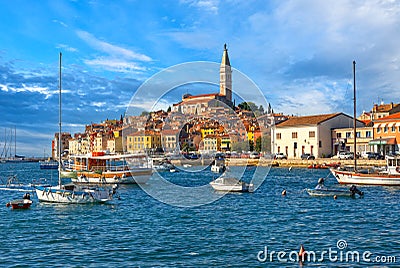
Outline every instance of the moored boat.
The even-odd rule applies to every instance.
[[[250,183],[246,183],[246,182],[236,179],[237,178],[227,177],[222,176],[210,182],[210,184],[214,190],[218,191],[229,192],[253,192],[254,190],[254,185]]]
[[[61,179],[61,168],[58,168],[58,185],[54,186],[36,186],[35,190],[39,201],[55,203],[72,204],[99,203],[103,203],[112,200],[116,190],[116,187],[111,188],[111,187],[104,188],[102,187],[82,187],[72,184],[63,185]],[[61,148],[61,135],[62,131],[61,110],[61,63],[62,55],[60,52],[59,65],[59,127],[58,144],[58,148]],[[62,154],[60,149],[58,155],[59,166],[61,167]]]
[[[357,194],[358,194],[363,197],[363,193],[354,186],[353,186],[346,190],[329,188],[311,189],[306,189],[307,193],[311,196],[315,196],[322,197],[330,196],[335,197],[333,196],[342,197],[353,197]]]
[[[57,169],[59,165],[57,161],[45,160],[47,161],[40,161],[39,164],[40,169]]]
[[[30,195],[31,194],[27,193],[25,195],[24,193],[23,199],[18,199],[11,201],[6,204],[7,207],[10,207],[10,205],[12,209],[28,209],[31,205],[33,203],[31,199],[30,201]]]
[[[112,155],[100,154],[85,155],[80,155],[70,156],[71,161],[68,162],[65,168],[70,171],[75,172],[77,176],[71,177],[71,182],[79,184],[139,184],[146,183],[152,175],[153,171],[151,160],[145,154],[118,154]]]
[[[39,201],[54,203],[75,204],[98,203],[104,203],[113,199],[117,186],[112,187],[93,187],[81,186],[73,184],[67,184],[63,185],[48,187],[44,187],[42,186],[36,187],[36,193]]]
[[[223,164],[218,164],[220,165],[214,164],[211,167],[211,171],[217,173],[222,173],[226,171],[226,166]]]
[[[395,156],[386,156],[386,169],[374,171],[375,170],[344,170],[339,168],[335,169],[331,169],[331,172],[340,184],[370,185],[391,186],[400,186],[400,158]]]

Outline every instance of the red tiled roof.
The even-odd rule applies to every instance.
[[[395,121],[400,120],[400,111],[399,113],[395,113],[385,117],[380,118],[375,120],[375,122],[384,122],[388,121],[395,120]]]
[[[332,113],[332,114],[312,115],[310,116],[292,117],[287,120],[277,124],[276,126],[279,127],[283,127],[301,125],[317,125],[325,121],[335,117],[343,113]]]

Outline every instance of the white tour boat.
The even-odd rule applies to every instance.
[[[74,171],[77,175],[70,179],[73,183],[82,184],[142,184],[147,182],[153,173],[152,161],[146,154],[105,154],[101,152],[97,153],[93,153],[89,155],[76,155],[70,156],[70,161],[65,165],[66,170]]]

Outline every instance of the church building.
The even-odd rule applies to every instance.
[[[182,99],[183,100],[176,104],[173,104],[172,111],[175,112],[179,112],[185,114],[199,115],[205,112],[208,107],[217,107],[226,106],[231,107],[233,106],[232,97],[232,72],[228,54],[227,47],[225,43],[220,68],[220,91],[221,92],[217,93],[194,95],[187,94],[183,95]]]

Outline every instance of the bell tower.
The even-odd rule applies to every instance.
[[[230,103],[232,102],[232,74],[231,67],[228,54],[227,46],[228,45],[224,44],[224,49],[221,62],[220,69],[220,95],[225,96],[226,100]]]

